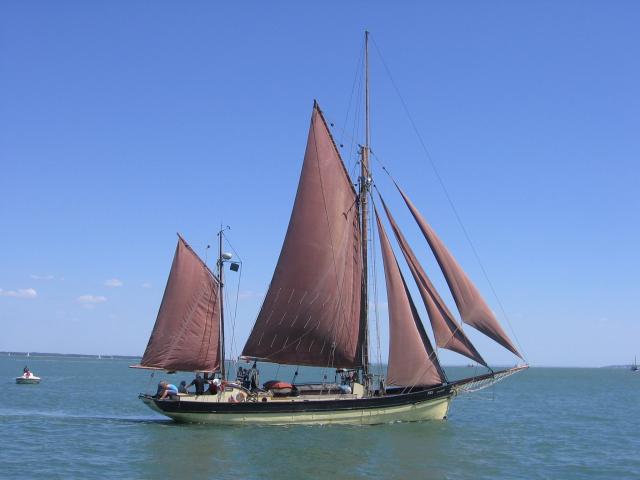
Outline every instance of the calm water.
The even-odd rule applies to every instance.
[[[0,477],[7,478],[232,478],[236,479],[291,478],[577,479],[640,479],[640,375],[617,369],[533,369],[509,378],[495,387],[454,401],[448,421],[363,427],[219,427],[173,424],[150,411],[135,398],[139,391],[154,390],[158,377],[150,380],[148,372],[127,369],[128,361],[35,357],[1,357],[0,378],[4,393],[0,408]],[[14,380],[26,363],[44,380],[39,386],[15,385]],[[279,377],[289,380],[289,372],[279,371]],[[262,370],[262,380],[275,373]],[[458,369],[452,374],[466,373],[472,369]],[[177,383],[179,376],[169,377]]]

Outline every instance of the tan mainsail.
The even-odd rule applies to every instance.
[[[362,365],[360,343],[363,337],[360,326],[362,267],[357,199],[355,191],[317,104],[314,105],[306,150],[295,202],[284,242],[272,280],[254,327],[242,352],[243,357],[284,364],[341,367],[357,367]]]
[[[445,378],[434,351],[430,343],[412,300],[385,231],[376,212],[376,217],[383,259],[387,291],[389,318],[389,355],[387,377],[388,385],[411,386],[430,386],[442,384]]]
[[[444,275],[463,321],[486,335],[522,359],[522,356],[504,331],[474,285],[446,247],[403,191],[396,185],[399,191],[426,239]]]
[[[219,292],[219,283],[212,273],[185,241],[180,236],[159,312],[148,344],[140,364],[141,367],[186,371],[217,371],[220,367],[220,312],[218,300]]]
[[[461,329],[459,325],[431,282],[395,221],[381,195],[380,199],[390,224],[419,290],[432,326],[436,343],[439,347],[451,350],[461,354],[481,364],[487,366],[485,361]]]

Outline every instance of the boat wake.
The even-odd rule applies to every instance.
[[[57,411],[43,412],[38,412],[22,410],[11,410],[9,411],[0,411],[0,419],[21,418],[40,418],[65,419],[87,421],[100,421],[112,423],[142,423],[173,424],[172,421],[166,418],[152,415],[144,416],[92,415],[83,415]]]

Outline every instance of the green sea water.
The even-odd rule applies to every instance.
[[[176,424],[150,411],[136,398],[139,391],[153,391],[160,377],[151,378],[148,372],[129,369],[127,360],[13,356],[0,358],[0,383],[4,390],[0,404],[0,478],[132,478],[228,478],[239,479],[290,478],[507,479],[640,479],[640,375],[623,369],[534,368],[507,379],[492,388],[454,400],[448,421],[359,427],[329,426],[257,427],[224,427]],[[41,385],[16,385],[14,379],[26,364],[43,379]],[[453,377],[474,372],[472,368],[448,369]],[[277,375],[266,366],[262,368],[262,381]],[[281,379],[290,380],[290,371],[276,372]],[[188,375],[167,377],[175,384]]]

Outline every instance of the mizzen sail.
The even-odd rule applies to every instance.
[[[339,367],[357,367],[362,365],[361,343],[363,336],[360,325],[362,266],[357,200],[355,191],[319,108],[314,104],[304,161],[294,205],[285,239],[271,283],[253,329],[242,352],[242,356],[276,363]]]
[[[217,371],[220,367],[220,324],[219,283],[212,273],[186,242],[180,236],[179,238],[170,273],[154,328],[140,364],[141,367],[183,371]]]
[[[381,202],[393,231],[416,283],[424,304],[433,329],[436,343],[439,347],[454,351],[486,366],[485,361],[461,329],[459,325],[428,277],[395,221],[381,195],[380,196]]]
[[[522,359],[522,356],[502,328],[477,289],[437,235],[403,191],[396,185],[399,191],[426,239],[444,275],[463,321],[486,335]]]
[[[389,320],[389,357],[387,375],[387,383],[391,385],[410,386],[432,386],[444,383],[445,376],[425,331],[415,306],[412,300],[387,236],[379,217],[376,211],[376,217],[383,259],[388,300]]]

